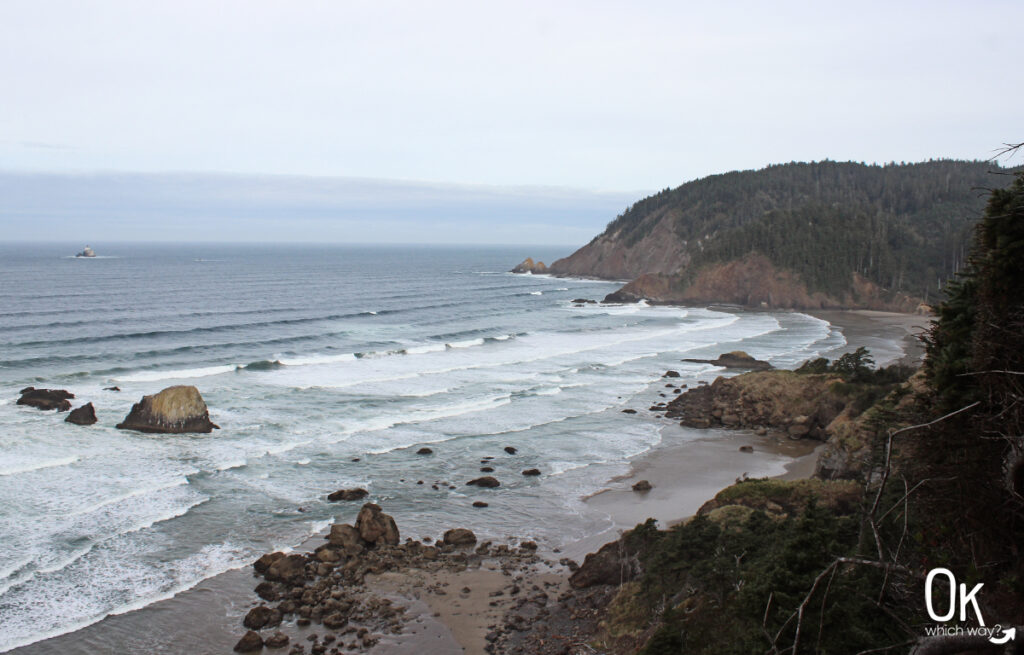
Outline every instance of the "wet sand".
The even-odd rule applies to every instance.
[[[885,366],[901,360],[909,364],[918,365],[923,357],[924,349],[919,337],[930,327],[932,316],[863,310],[813,310],[805,313],[828,322],[843,333],[848,345],[826,352],[823,356],[833,359],[844,353],[853,351],[860,346],[868,347],[878,366]]]

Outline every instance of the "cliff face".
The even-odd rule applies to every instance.
[[[587,245],[548,267],[551,274],[634,280],[610,299],[624,301],[643,298],[659,302],[735,304],[754,307],[807,309],[822,308],[861,308],[910,312],[939,293],[941,284],[961,267],[971,227],[984,203],[972,189],[992,183],[990,163],[943,161],[906,165],[870,166],[826,161],[808,164],[790,164],[703,178],[638,201]]]
[[[731,304],[755,308],[815,309],[860,308],[909,313],[919,311],[923,301],[906,294],[883,289],[856,273],[851,273],[849,290],[839,298],[819,291],[811,291],[796,272],[776,267],[765,255],[751,254],[739,259],[705,268],[690,283],[681,276],[658,274],[643,274],[606,298],[607,302],[634,302],[644,299],[658,303],[696,304],[715,303]]]

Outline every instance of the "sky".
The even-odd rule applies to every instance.
[[[261,213],[251,234],[278,238],[349,221],[341,239],[389,240],[399,220],[412,221],[413,233],[450,241],[525,235],[539,242],[584,243],[635,198],[706,175],[776,163],[825,159],[879,162],[953,158],[986,159],[1005,141],[1024,141],[1024,86],[1019,66],[1024,4],[1018,1],[926,2],[609,2],[600,0],[545,2],[178,0],[173,2],[8,0],[0,1],[0,171],[5,189],[31,173],[36,199],[0,197],[0,239],[34,238],[24,224],[25,204],[82,232],[108,238],[138,230],[181,205],[164,202],[184,176],[239,193],[276,179],[278,214]],[[135,225],[115,224],[100,215],[129,209],[96,192],[91,207],[67,208],[69,176],[152,191],[139,199]],[[402,217],[351,199],[362,184],[376,185],[380,199],[405,198],[413,187],[441,195],[428,211],[400,200],[387,205]],[[206,221],[242,221],[252,198],[236,194],[233,205],[196,212]],[[307,207],[309,188],[323,190],[323,179],[335,179],[333,202]],[[293,214],[307,214],[308,228],[274,226]],[[471,217],[466,196],[491,198]],[[580,201],[570,212],[565,197]]]

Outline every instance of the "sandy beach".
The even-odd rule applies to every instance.
[[[630,472],[603,482],[603,489],[584,499],[585,510],[606,518],[607,529],[566,545],[538,544],[537,561],[513,566],[506,559],[480,556],[465,566],[437,571],[405,570],[368,577],[367,583],[372,592],[405,608],[405,626],[401,634],[378,635],[379,642],[364,653],[483,653],[490,635],[508,608],[521,605],[528,592],[556,597],[563,591],[571,565],[647,518],[655,518],[663,528],[688,518],[720,490],[742,477],[801,478],[811,476],[820,442],[760,437],[745,431],[689,429],[643,411],[635,420],[661,423],[662,441],[658,446],[630,461]],[[188,653],[227,653],[243,633],[242,617],[260,601],[252,590],[258,581],[248,567],[215,576],[173,597],[129,613],[109,617],[83,629],[12,651],[20,655],[89,654],[98,640],[108,644],[111,634],[122,636],[123,652]],[[861,311],[813,312],[843,332],[847,345],[827,354],[831,358],[862,345],[869,348],[879,365],[920,358],[921,349],[916,337],[928,324],[928,317]],[[283,627],[293,644],[304,644],[312,634],[325,634],[321,626],[300,627],[290,622]],[[296,549],[309,552],[324,541],[318,534]],[[630,487],[639,480],[649,480],[653,489],[640,494]],[[515,548],[517,540],[494,540]],[[741,452],[743,446],[751,446],[754,452]]]

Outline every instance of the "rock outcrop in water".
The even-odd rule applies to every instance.
[[[548,268],[542,261],[535,262],[532,258],[528,257],[525,260],[511,270],[511,272],[521,274],[529,273],[534,274],[543,274],[548,272]]]
[[[71,411],[64,421],[79,425],[93,425],[98,421],[93,404],[90,402]]]
[[[35,407],[41,410],[56,410],[60,412],[71,410],[71,405],[68,399],[74,399],[75,395],[65,390],[47,389],[37,389],[33,387],[27,387],[20,391],[21,396],[15,404]]]
[[[135,404],[124,421],[116,426],[117,428],[150,433],[208,433],[220,427],[210,421],[207,406],[197,388],[193,386],[171,386],[154,395],[144,396],[141,401]]]
[[[732,368],[754,370],[768,370],[774,368],[771,364],[765,361],[756,359],[743,351],[732,351],[732,352],[721,354],[716,360],[696,359],[684,359],[685,362],[706,363],[727,368]]]

